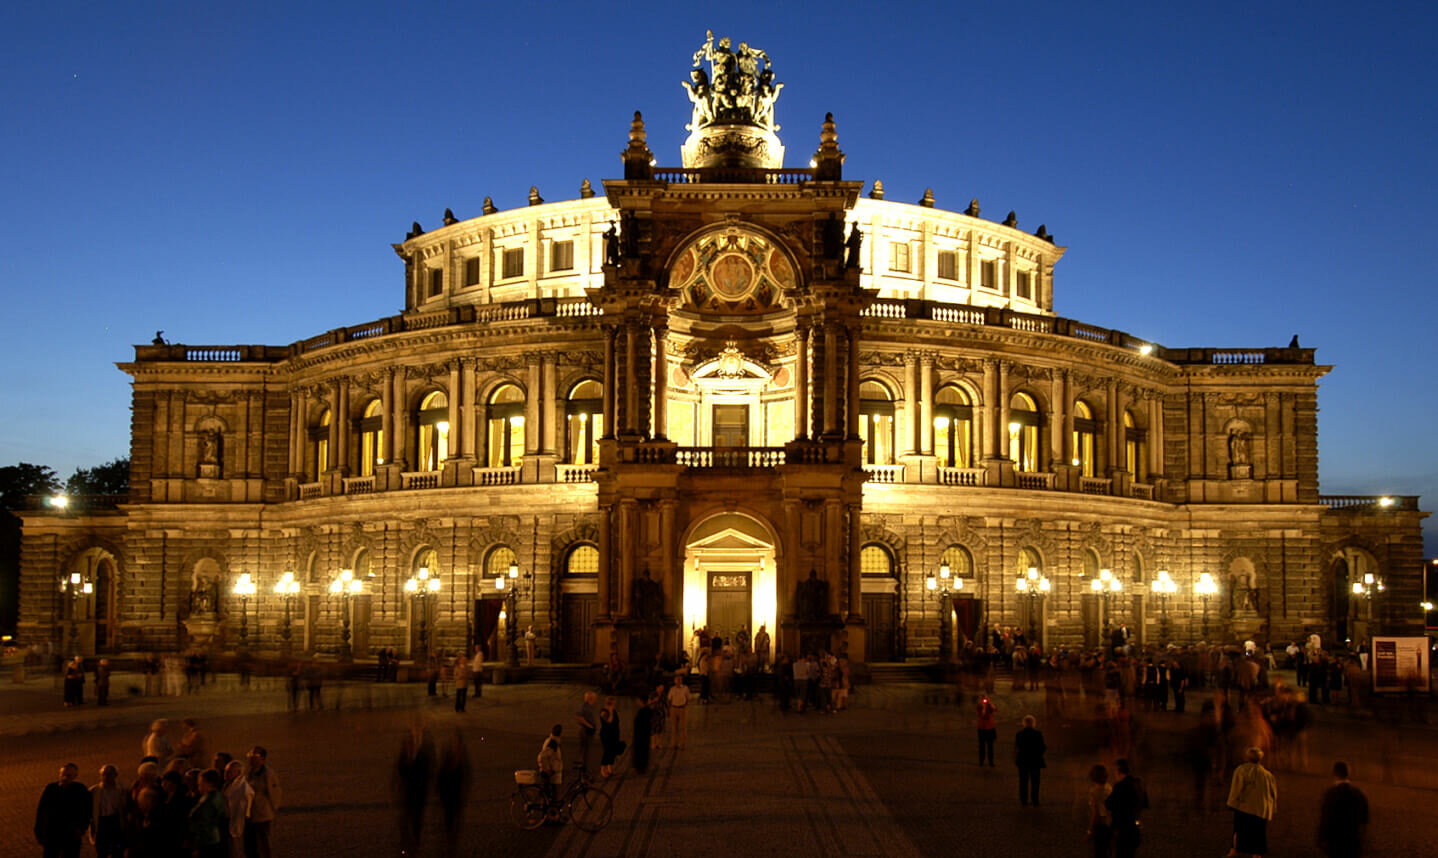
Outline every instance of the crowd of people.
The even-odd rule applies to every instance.
[[[34,834],[47,858],[79,858],[84,841],[92,843],[98,858],[268,858],[271,854],[271,826],[281,805],[282,788],[264,747],[256,745],[240,760],[223,751],[208,756],[207,742],[194,719],[184,719],[179,730],[172,730],[168,720],[157,719],[143,738],[135,778],[128,784],[121,782],[119,766],[108,762],[98,769],[98,782],[87,788],[80,779],[80,767],[71,761],[61,767],[57,781],[44,787],[37,807]]]

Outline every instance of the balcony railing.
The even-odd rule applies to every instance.
[[[1319,495],[1319,503],[1333,509],[1359,509],[1366,508],[1375,510],[1418,511],[1419,496],[1383,495]]]
[[[427,471],[423,472],[401,472],[401,489],[429,489],[438,487],[440,483],[441,471]]]
[[[1017,484],[1020,489],[1031,490],[1050,490],[1054,488],[1055,475],[1051,473],[1029,472],[1017,472]]]
[[[1136,499],[1149,500],[1154,500],[1154,486],[1150,484],[1138,483],[1132,483],[1130,486],[1130,496]]]
[[[562,483],[585,483],[594,481],[594,474],[597,469],[596,465],[588,464],[574,465],[558,464],[556,468],[556,481]]]
[[[869,482],[890,484],[903,482],[904,465],[889,465],[865,464],[864,468]]]
[[[938,471],[938,477],[940,485],[951,486],[978,487],[986,485],[986,470],[981,468],[962,468],[939,466]]]
[[[345,495],[369,494],[375,492],[375,478],[373,475],[365,476],[345,478],[342,481],[342,490]]]
[[[771,468],[785,465],[786,453],[785,448],[754,447],[749,448],[706,447],[681,447],[676,450],[675,463],[686,467],[697,468]]]
[[[1099,495],[1108,495],[1112,493],[1112,481],[1107,478],[1103,478],[1080,476],[1080,490],[1082,494]]]
[[[519,482],[520,466],[515,466],[488,468],[477,468],[473,471],[475,484],[481,486],[515,485]]]
[[[310,483],[304,483],[299,485],[299,498],[302,500],[314,499],[323,496],[323,484],[320,482],[312,482]]]

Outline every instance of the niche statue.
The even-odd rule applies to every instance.
[[[796,601],[797,619],[801,622],[815,622],[824,619],[827,615],[829,584],[825,581],[818,579],[815,571],[811,570],[809,578],[798,585]]]
[[[649,572],[646,568],[634,583],[633,594],[633,615],[635,619],[646,622],[656,622],[662,619],[664,607],[664,597],[662,585],[650,578]]]

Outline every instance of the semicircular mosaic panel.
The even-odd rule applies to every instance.
[[[692,244],[677,258],[670,271],[670,285],[684,294],[688,306],[695,309],[726,313],[763,313],[777,308],[783,291],[797,286],[794,271],[785,255],[767,239],[751,233],[733,232],[707,236]]]

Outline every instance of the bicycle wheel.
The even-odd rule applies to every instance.
[[[590,786],[578,792],[569,802],[567,806],[569,816],[576,826],[587,832],[596,832],[603,828],[610,821],[613,812],[611,796],[598,787]]]
[[[542,790],[536,785],[520,786],[511,797],[510,808],[510,816],[515,825],[524,830],[532,830],[541,826],[546,820],[546,799]]]

